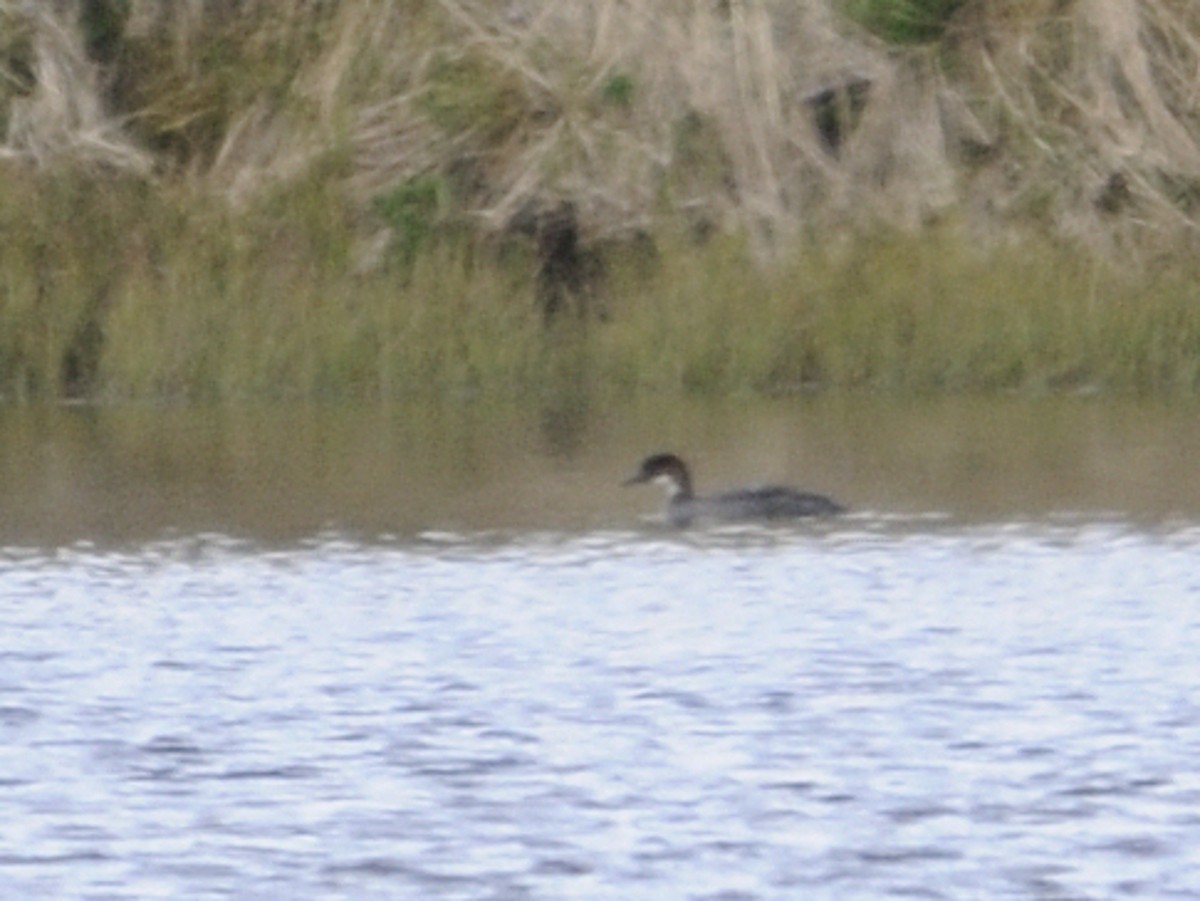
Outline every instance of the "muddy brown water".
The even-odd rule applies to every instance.
[[[621,491],[617,486],[647,452],[670,448],[689,459],[700,491],[761,482],[788,482],[835,496],[857,511],[905,515],[941,514],[968,521],[1001,521],[1071,514],[1148,520],[1200,514],[1200,479],[1195,462],[1200,444],[1200,407],[1086,399],[906,401],[863,399],[709,404],[665,401],[621,408],[585,409],[566,402],[543,409],[495,408],[482,404],[417,404],[387,408],[206,408],[100,407],[0,408],[0,543],[140,540],[206,530],[269,540],[301,538],[328,527],[363,534],[413,535],[425,530],[545,530],[571,532],[631,526],[661,505],[653,491]]]

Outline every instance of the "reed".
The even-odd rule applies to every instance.
[[[508,398],[559,397],[561,392],[739,394],[822,390],[931,391],[1124,391],[1191,394],[1200,389],[1200,317],[1194,264],[1113,267],[1080,250],[1034,237],[991,244],[950,223],[915,234],[883,228],[835,243],[797,240],[765,267],[748,237],[715,237],[700,245],[682,233],[661,237],[655,258],[613,254],[605,284],[605,320],[568,317],[548,328],[536,314],[531,261],[523,250],[483,245],[453,233],[432,237],[414,253],[397,248],[388,262],[361,271],[354,266],[353,217],[319,184],[275,198],[263,209],[235,214],[223,203],[115,188],[98,194],[76,175],[36,187],[6,184],[0,226],[12,239],[0,245],[0,387],[7,397],[384,398],[418,395]]]
[[[403,264],[358,275],[328,247],[346,242],[348,231],[332,234],[327,226],[316,233],[300,227],[282,228],[267,235],[216,211],[203,229],[209,239],[198,244],[182,232],[165,247],[161,264],[127,281],[114,299],[106,325],[107,340],[96,378],[102,393],[114,396],[176,396],[221,399],[271,398],[298,399],[380,398],[416,394],[480,393],[489,385],[515,386],[526,381],[531,341],[541,336],[530,306],[514,304],[514,295],[529,294],[527,270],[477,264],[468,247],[444,243]]]
[[[253,0],[237,4],[140,0],[37,4],[0,0],[0,384],[4,397],[388,397],[417,392],[518,395],[547,390],[774,392],[815,389],[1196,391],[1195,253],[1200,221],[1200,5],[1184,0],[964,4],[948,0],[750,0],[729,4],[670,0],[614,0],[567,4],[544,0],[371,0],[342,4]],[[547,211],[571,210],[583,256],[596,262],[590,314],[545,325],[537,307]]]
[[[1200,388],[1200,310],[1196,309],[1195,266],[1183,263],[1172,271],[1119,270],[1079,251],[1032,238],[982,250],[962,229],[946,226],[914,236],[892,230],[865,236],[841,249],[802,244],[768,276],[754,269],[745,245],[684,253],[624,298],[619,323],[600,336],[608,378],[633,390],[773,393],[835,389],[914,393],[1023,391],[1128,392],[1190,395]]]

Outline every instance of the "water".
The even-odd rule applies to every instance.
[[[597,417],[575,443],[511,413],[443,420],[332,411],[257,415],[193,411],[9,411],[0,417],[0,475],[6,504],[0,569],[0,897],[171,898],[1194,898],[1200,891],[1200,713],[1194,649],[1200,645],[1200,507],[1176,440],[1195,434],[1188,413],[1066,405],[908,410],[947,437],[898,438],[900,411],[773,407],[671,415],[615,411]],[[610,490],[658,429],[697,457],[706,486],[769,468],[852,502],[859,512],[835,524],[674,532],[644,519],[654,495]],[[1045,427],[1013,444],[996,437],[1045,418]],[[858,478],[888,460],[880,478]]]

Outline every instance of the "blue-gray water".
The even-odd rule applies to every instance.
[[[0,420],[6,516],[0,558],[0,898],[168,898],[1193,898],[1200,894],[1200,532],[1194,491],[1169,462],[1187,456],[1161,438],[1194,428],[1173,418],[1133,445],[1126,481],[1088,480],[1097,463],[1077,466],[1064,490],[1065,461],[1122,458],[1121,427],[1100,417],[1099,434],[1047,440],[1021,458],[1028,483],[1045,485],[1046,508],[1021,513],[1038,491],[1010,496],[1020,471],[1003,468],[1004,445],[970,449],[967,462],[941,447],[946,472],[975,472],[985,484],[939,493],[922,487],[928,458],[891,447],[864,449],[866,459],[898,458],[880,481],[846,478],[868,467],[854,454],[817,473],[817,485],[855,503],[854,516],[831,524],[675,532],[643,520],[655,496],[606,490],[636,461],[601,451],[650,441],[595,433],[594,451],[528,452],[545,484],[506,511],[499,497],[533,477],[430,458],[427,442],[396,455],[425,487],[388,484],[386,509],[409,490],[414,501],[390,531],[351,473],[334,479],[320,463],[362,443],[296,428],[230,461],[214,450],[257,439],[189,421],[184,439],[169,429],[157,445],[111,420],[86,425],[77,451],[71,424]],[[727,475],[726,435],[706,422],[699,457]],[[431,490],[447,498],[446,521],[422,529]],[[488,501],[473,523],[454,474]],[[278,529],[264,527],[269,499],[277,497]],[[1137,490],[1170,472],[1175,489]],[[514,434],[501,428],[486,446],[504,448]],[[286,469],[286,490],[263,474]]]

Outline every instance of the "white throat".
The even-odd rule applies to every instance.
[[[682,485],[673,475],[666,473],[660,473],[652,477],[651,481],[662,486],[664,488],[669,499],[673,499],[680,495],[682,491]]]

